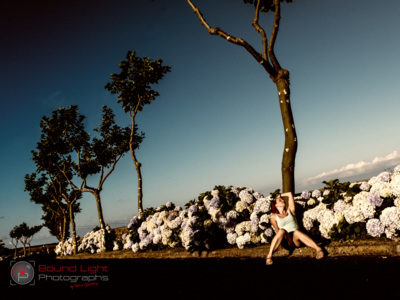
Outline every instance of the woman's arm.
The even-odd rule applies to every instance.
[[[275,214],[271,214],[270,221],[275,231],[276,234],[279,230],[279,228],[276,221],[276,217]]]
[[[285,193],[281,194],[281,197],[288,197],[289,201],[288,199],[288,209],[294,216],[295,214],[295,204],[293,194],[290,192]]]

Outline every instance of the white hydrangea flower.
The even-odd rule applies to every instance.
[[[247,190],[243,190],[239,193],[239,197],[241,200],[242,201],[246,202],[248,204],[252,204],[254,200],[254,198],[251,193]]]
[[[344,200],[340,200],[336,201],[333,207],[334,211],[337,212],[343,212],[345,210],[346,206],[346,204]]]
[[[392,239],[396,238],[397,236],[396,230],[400,230],[400,210],[398,207],[394,206],[393,207],[389,207],[384,209],[381,214],[379,219],[385,227],[385,233],[387,238]]]
[[[372,177],[368,182],[369,185],[372,186],[378,181],[376,176],[374,177]]]
[[[311,193],[308,191],[304,191],[301,193],[301,197],[305,200],[307,200],[311,197]]]
[[[149,232],[151,232],[158,227],[156,223],[153,222],[153,220],[152,218],[149,222],[145,222],[147,223],[146,230]]]
[[[392,189],[389,187],[385,188],[383,188],[380,192],[380,196],[383,198],[388,198],[392,196]]]
[[[397,165],[394,169],[393,174],[398,175],[400,174],[400,165]]]
[[[358,206],[353,206],[355,205],[348,204],[346,208],[343,212],[343,214],[346,220],[349,224],[351,224],[364,221],[364,216],[362,212],[359,208]]]
[[[368,197],[369,193],[364,191],[356,195],[353,200],[353,206],[354,206],[359,210],[360,210],[363,215],[365,220],[366,219],[373,218],[376,209],[374,204],[372,204],[369,200],[368,202]]]
[[[391,189],[391,184],[390,182],[380,181],[378,182],[377,182],[373,185],[372,186],[370,190],[371,193],[376,191],[380,193],[384,190]]]
[[[330,190],[329,189],[326,189],[325,191],[324,189],[323,196],[326,196],[330,194]]]
[[[236,233],[228,233],[227,235],[227,239],[228,243],[232,245],[236,244],[236,240],[238,236]]]
[[[375,219],[375,218],[367,221],[366,226],[367,231],[369,235],[370,235],[373,237],[380,237],[385,231],[385,227],[379,219]]]
[[[259,198],[256,202],[254,208],[254,212],[259,213],[266,213],[270,211],[271,207],[271,203],[270,199],[264,198]]]
[[[138,252],[140,249],[139,243],[134,243],[136,244],[133,244],[131,249],[132,249],[133,252]]]
[[[242,212],[247,209],[248,209],[248,205],[247,202],[243,201],[237,201],[235,205],[235,210],[240,213],[241,212]]]
[[[210,215],[214,223],[218,222],[218,219],[221,215],[221,208],[210,207],[208,211],[208,212]]]
[[[243,249],[245,245],[251,242],[251,236],[249,232],[246,232],[245,234],[238,237],[237,236],[236,242],[238,246],[239,249]]]
[[[237,236],[241,236],[246,232],[250,232],[251,228],[251,221],[244,221],[236,225],[235,230],[235,232],[239,235]]]
[[[312,198],[311,198],[307,201],[307,205],[311,206],[315,204],[317,202]]]
[[[212,200],[209,200],[207,196],[203,198],[203,202],[205,207],[206,207],[207,210],[209,205],[211,201]]]
[[[395,173],[392,177],[390,184],[391,191],[394,196],[396,197],[400,197],[400,173]]]
[[[381,214],[380,216],[380,220],[385,227],[389,228],[398,229],[400,230],[400,210],[398,207],[392,206],[394,207],[389,207],[384,209]]]
[[[329,233],[332,228],[335,224],[338,224],[338,220],[336,219],[335,215],[332,210],[324,209],[319,215],[319,220],[320,224],[319,229],[320,231],[322,236],[327,239],[330,239]]]
[[[322,197],[321,196],[321,191],[317,189],[318,190],[314,190],[312,193],[311,197],[316,198]]]
[[[264,214],[260,217],[259,224],[260,229],[265,230],[267,227],[264,225],[262,224],[266,223],[266,224],[270,223],[270,215],[268,214]]]
[[[388,239],[395,239],[397,237],[396,230],[392,228],[385,228],[385,234]]]
[[[363,181],[360,185],[360,190],[365,191],[369,192],[368,191],[370,190],[371,186],[369,183],[364,181],[364,183]]]
[[[213,189],[215,190],[211,191],[211,195],[214,197],[218,196],[219,192],[219,190],[217,189]]]

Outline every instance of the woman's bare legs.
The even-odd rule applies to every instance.
[[[323,258],[324,257],[324,253],[321,247],[318,246],[309,236],[302,232],[298,230],[296,230],[293,234],[293,242],[294,242],[296,246],[300,246],[300,242],[304,243],[307,246],[312,248],[316,250],[317,252],[316,258],[319,259]]]
[[[284,229],[280,229],[276,234],[271,243],[268,255],[267,256],[266,263],[267,265],[271,265],[273,263],[272,258],[273,251],[274,253],[280,245],[284,237],[286,232]]]

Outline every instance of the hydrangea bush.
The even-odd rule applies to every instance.
[[[273,235],[269,222],[270,204],[271,197],[266,198],[260,193],[255,193],[253,189],[218,186],[211,191],[201,194],[197,200],[188,201],[185,210],[170,203],[156,209],[152,208],[148,209],[140,216],[134,216],[128,226],[129,234],[122,236],[122,248],[137,251],[151,249],[159,249],[165,247],[183,247],[189,251],[199,251],[236,246],[242,248],[248,245],[254,245],[267,242]],[[115,250],[122,249],[116,246]]]
[[[141,215],[133,217],[127,227],[129,232],[118,239],[114,239],[106,250],[128,250],[134,252],[178,247],[182,247],[189,251],[207,251],[220,248],[236,247],[241,249],[270,243],[275,233],[270,221],[271,211],[271,202],[279,191],[279,189],[267,196],[248,188],[217,186],[212,190],[199,195],[198,199],[189,201],[184,209],[169,202],[157,208],[148,208]],[[392,172],[383,172],[367,181],[352,183],[340,183],[338,179],[325,182],[325,188],[311,191],[304,191],[295,197],[296,204],[300,210],[298,217],[299,224],[311,237],[332,240],[353,240],[359,238],[385,238],[395,240],[399,239],[400,225],[400,164]],[[103,251],[101,240],[95,232],[90,232],[82,240],[78,250],[92,253]],[[59,253],[66,254],[71,247],[66,244],[59,247]]]
[[[107,225],[105,230],[98,227],[94,228],[92,231],[87,233],[82,239],[78,236],[76,236],[77,249],[78,253],[100,253],[106,251],[112,250],[113,246],[116,241],[115,232]],[[65,242],[61,242],[56,246],[55,253],[60,256],[67,255],[72,255],[73,251],[72,238],[68,238]]]
[[[55,249],[55,253],[60,256],[71,255],[73,254],[73,241],[72,237],[63,242],[59,242]],[[76,236],[76,240],[77,244],[80,238],[79,236]]]

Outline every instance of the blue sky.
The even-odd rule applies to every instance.
[[[280,168],[284,139],[276,88],[267,74],[244,49],[208,34],[185,0],[164,1],[159,0],[73,1],[8,1],[0,3],[0,34],[1,124],[0,237],[8,245],[10,229],[24,221],[30,226],[41,224],[42,209],[30,201],[28,193],[24,193],[24,175],[35,171],[30,152],[35,148],[40,136],[39,120],[61,106],[78,105],[80,113],[86,116],[87,129],[92,130],[100,124],[102,105],[112,107],[121,126],[129,124],[129,118],[116,102],[116,97],[103,88],[112,73],[118,72],[118,64],[129,50],[136,51],[138,56],[162,60],[172,69],[155,88],[161,95],[137,116],[138,127],[147,134],[136,156],[143,166],[144,207],[156,207],[170,201],[181,206],[217,185],[244,186],[268,194],[281,186]],[[304,0],[282,5],[281,27],[276,45],[276,53],[281,65],[291,72],[291,100],[299,144],[296,160],[296,191],[323,187],[322,181],[337,178],[344,180],[366,179],[400,163],[400,98],[400,41],[398,37],[400,1],[388,0],[378,5],[373,0],[353,1]],[[131,217],[137,214],[137,176],[130,156],[126,154],[106,183],[102,195],[105,221],[113,227],[126,225]],[[238,0],[193,0],[211,25],[220,27],[232,35],[245,39],[260,51],[260,37],[251,26],[253,7]],[[81,201],[82,212],[77,217],[78,232],[82,235],[98,224],[95,200],[89,193]],[[56,241],[44,228],[34,237],[33,244]],[[269,34],[271,22],[270,15],[262,15],[261,24]]]

